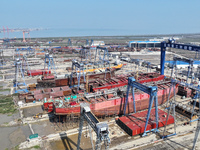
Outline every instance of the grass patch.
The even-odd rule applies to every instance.
[[[10,115],[16,112],[17,109],[16,108],[14,104],[13,99],[11,96],[0,96],[0,113],[5,114],[9,114]]]
[[[10,89],[2,89],[0,86],[0,92],[6,91],[10,91]]]
[[[15,146],[14,150],[19,150],[19,145],[18,145],[16,146]]]
[[[33,148],[38,149],[40,149],[40,146],[39,145],[35,145],[34,147],[33,145]]]

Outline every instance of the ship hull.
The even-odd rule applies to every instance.
[[[94,104],[90,104],[91,111],[97,116],[114,115],[118,115],[123,114],[124,110],[124,107],[125,97],[121,97],[123,98],[119,98]],[[135,92],[135,97],[136,111],[140,111],[148,108],[149,104],[149,95],[145,93],[140,93],[142,94],[136,93]],[[75,115],[80,115],[80,107],[72,106],[73,107],[65,108],[58,108],[54,107],[54,113],[57,115],[68,115],[72,114]],[[158,105],[160,105],[164,104],[167,100],[169,92],[169,87],[170,89],[169,85],[168,88],[160,90],[159,89],[157,94],[158,96]],[[129,95],[128,103],[127,106],[126,113],[130,113],[134,112],[133,105],[132,95]],[[174,95],[174,94],[175,93],[171,92],[170,98]],[[177,86],[176,88],[176,94],[177,92]],[[172,89],[171,91],[173,91]]]
[[[70,79],[71,81],[70,75],[69,77],[61,79],[45,80],[38,79],[37,82],[37,87],[50,87],[48,86],[54,87],[65,86],[69,86],[70,84]],[[89,81],[95,80],[98,79],[102,80],[104,79],[108,79],[115,76],[115,72],[116,70],[115,68],[113,69],[109,72],[105,72],[97,73],[88,74],[88,77]],[[72,85],[77,85],[78,83],[78,81],[77,76],[73,76],[72,79]],[[81,84],[85,83],[84,78],[82,75],[80,78],[80,84]]]

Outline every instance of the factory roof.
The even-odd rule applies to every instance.
[[[159,41],[131,41],[128,43],[162,43]]]
[[[177,65],[189,65],[189,63],[181,61],[177,61]],[[194,60],[193,64],[196,65],[200,65],[200,61],[196,60]],[[165,61],[165,63],[173,64],[175,62],[173,61]]]

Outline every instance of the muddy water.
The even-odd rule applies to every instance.
[[[50,143],[51,145],[52,150],[69,150],[76,149],[77,145],[78,134],[74,135],[68,136],[64,138],[62,138],[62,139],[58,141],[54,141]],[[85,150],[88,149],[88,150],[93,148],[92,147],[90,140],[90,137],[86,138],[84,135],[84,134],[83,132],[81,139],[81,141],[80,148]]]

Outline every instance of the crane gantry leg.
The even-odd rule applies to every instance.
[[[163,137],[161,138],[166,138],[170,136],[176,135],[176,122],[175,109],[175,102],[170,102],[170,106],[166,109],[168,109],[168,112],[165,124],[163,133]],[[174,123],[174,133],[169,135],[164,135],[166,130],[167,123],[169,118],[169,115],[171,111],[173,111]]]
[[[198,138],[200,130],[200,113],[198,113],[198,119],[197,126],[194,139],[192,150],[195,150],[195,148]]]
[[[199,99],[199,111],[200,109],[200,104],[199,91],[196,91],[196,96],[195,94],[194,99],[192,111],[190,121],[190,125],[191,123],[192,122],[198,120],[196,119],[192,120],[194,113],[197,99]]]
[[[89,126],[93,129],[96,134],[96,141],[95,150],[100,150],[101,148],[101,144],[103,140],[104,142],[105,148],[106,150],[109,149],[109,145],[110,143],[108,127],[107,123],[101,122],[99,122],[99,121],[96,117],[91,111],[89,106],[86,105],[88,104],[81,104],[80,120],[79,127],[79,132],[77,144],[77,150],[81,149],[80,148],[81,137],[82,133],[83,125],[84,120],[86,120]],[[92,139],[91,140],[91,142],[93,142]],[[91,135],[90,139],[91,137],[92,137]]]
[[[124,116],[126,113],[126,109],[128,101],[129,93],[130,88],[132,87],[132,91],[133,103],[134,111],[136,112],[135,100],[134,95],[134,88],[136,88],[150,95],[149,101],[149,105],[148,110],[147,117],[145,125],[145,129],[143,135],[144,136],[146,136],[148,131],[146,131],[150,115],[151,111],[151,109],[154,101],[155,109],[156,124],[156,128],[151,130],[151,131],[158,132],[158,106],[157,91],[157,87],[155,86],[151,87],[151,86],[149,87],[140,83],[136,82],[135,78],[133,77],[129,77],[128,80],[128,84],[126,96],[124,110]]]

